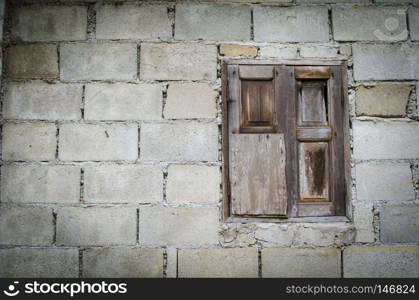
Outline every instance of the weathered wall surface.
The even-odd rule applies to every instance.
[[[216,276],[249,277],[303,276],[336,277],[370,276],[419,277],[419,44],[419,6],[416,0],[372,0],[172,1],[20,0],[7,2],[3,46],[1,199],[0,204],[0,276],[55,276],[212,277]],[[221,166],[220,143],[221,109],[220,67],[222,60],[229,57],[288,59],[311,58],[348,60],[351,137],[353,189],[351,221],[298,223],[226,224],[221,221]]]

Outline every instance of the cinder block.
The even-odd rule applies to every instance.
[[[217,203],[220,198],[220,170],[218,166],[186,165],[170,165],[168,169],[167,187],[166,188],[167,201],[174,204],[191,203]]]
[[[103,125],[81,124],[64,124],[60,126],[59,145],[59,159],[66,161],[105,161],[128,160],[135,160],[138,156],[138,132],[137,125],[127,125],[121,124]]]
[[[137,45],[133,43],[68,43],[60,45],[60,76],[62,80],[70,81],[73,80],[135,80],[137,77]]]
[[[241,6],[225,4],[196,4],[187,3],[176,5],[175,28],[175,38],[182,40],[195,40],[199,39],[208,40],[250,40],[251,16],[250,6],[245,5]]]
[[[217,207],[207,207],[179,207],[175,208],[165,207],[145,207],[140,209],[139,222],[139,237],[140,245],[149,246],[196,246],[213,245],[218,244],[218,232],[219,210]]]
[[[379,44],[375,45],[355,44],[353,47],[354,69],[354,74],[355,80],[400,80],[404,79],[409,80],[414,80],[419,79],[419,45],[415,44],[410,45],[406,44]]]
[[[0,210],[0,244],[7,245],[26,245],[35,246],[50,245],[53,243],[54,229],[54,223],[52,210],[48,208],[39,208],[31,207],[27,208],[17,207],[9,207],[11,208],[2,207]]]
[[[166,44],[162,43],[158,44],[151,44],[145,43],[141,45],[140,66],[140,78],[146,80],[216,80],[217,56],[217,48],[213,45],[191,44]]]
[[[59,76],[57,46],[50,44],[31,44],[29,45],[17,45],[11,46],[5,50],[6,71],[7,77],[12,78],[26,79],[31,78],[56,78]]]
[[[30,160],[37,161],[51,160],[55,159],[56,145],[56,127],[54,124],[44,123],[7,123],[3,125],[3,160],[10,161]]]
[[[78,277],[79,267],[78,259],[79,259],[78,249],[58,248],[12,248],[10,249],[0,249],[0,277],[16,277],[21,278],[25,277],[30,278],[45,278],[49,277],[53,278],[62,277],[68,278],[69,277]]]
[[[341,276],[341,254],[340,249],[336,248],[266,248],[262,250],[262,277],[303,277],[307,278],[312,277],[333,278],[337,278]]]
[[[99,203],[150,203],[161,202],[163,198],[163,173],[159,166],[149,165],[92,165],[85,168],[84,179],[84,198],[86,202]]]
[[[83,252],[83,277],[107,277],[142,278],[163,277],[163,249],[129,248],[100,248],[98,249],[88,249]]]
[[[158,84],[130,84],[118,83],[116,84],[91,84],[86,86],[85,107],[85,119],[92,120],[158,120],[162,118],[162,86]]]
[[[265,6],[256,6],[253,11],[254,17],[254,29],[255,41],[262,42],[304,42],[329,41],[328,9],[324,7],[287,7]]]
[[[80,167],[62,165],[50,166],[40,165],[6,165],[2,167],[1,202],[31,203],[78,203],[80,196]]]
[[[356,165],[357,200],[367,200],[369,201],[380,200],[394,201],[413,200],[415,196],[412,181],[412,175],[409,163],[364,163]]]
[[[171,23],[169,19],[166,5],[104,5],[98,7],[96,18],[96,39],[129,39],[166,40],[172,37],[172,30]]]
[[[387,41],[391,42],[398,41],[402,41],[407,39],[408,33],[406,21],[406,10],[399,7],[359,7],[341,8],[333,8],[332,12],[333,20],[333,29],[334,39],[338,41]]]
[[[197,278],[201,277],[206,278],[258,278],[258,248],[232,248],[218,249],[214,249],[180,249],[178,253],[178,276],[182,278],[187,277]]]
[[[383,208],[380,213],[380,238],[383,243],[419,243],[419,205],[410,205],[408,206],[388,206]]]
[[[297,47],[291,46],[265,46],[260,48],[260,51],[259,56],[264,57],[269,57],[285,59],[293,59],[297,58]]]
[[[373,277],[377,278],[382,277],[396,278],[411,277],[417,278],[419,275],[419,262],[418,258],[419,254],[419,246],[408,246],[392,247],[384,246],[362,247],[353,246],[346,248],[343,252],[344,276],[345,278],[358,277]]]
[[[354,148],[354,157],[357,159],[413,159],[419,157],[419,136],[417,133],[419,129],[419,124],[412,122],[381,122],[359,121],[354,121],[353,124]]]
[[[258,224],[255,233],[255,238],[265,246],[286,247],[291,246],[296,232],[297,226],[294,224]]]
[[[218,129],[216,124],[210,123],[182,122],[169,124],[143,124],[141,127],[141,135],[140,140],[141,152],[140,157],[142,160],[163,161],[218,161]]]
[[[29,82],[25,83],[19,82],[11,82],[7,84],[6,94],[4,100],[4,117],[7,119],[27,119],[56,120],[78,120],[81,116],[82,86],[77,84],[50,84],[39,82]]]
[[[85,40],[87,36],[87,6],[19,6],[12,11],[12,37],[19,40],[28,41],[60,41]]]
[[[356,96],[356,111],[357,115],[377,116],[384,117],[400,117],[406,115],[406,107],[411,89],[410,85],[378,85],[380,86],[368,87],[361,86],[357,89]]]
[[[137,217],[135,208],[111,207],[67,207],[58,209],[57,218],[57,245],[92,246],[129,245],[134,245],[136,242],[136,225]]]
[[[221,55],[234,57],[239,56],[244,56],[253,57],[257,55],[258,49],[257,47],[253,46],[244,45],[232,44],[221,44],[220,47],[220,53]]]
[[[216,98],[219,94],[211,88],[208,84],[202,83],[174,83],[169,85],[167,95],[164,114],[165,118],[172,119],[203,118],[215,118],[217,113],[216,104]]]
[[[419,41],[419,8],[417,7],[412,7],[408,9],[408,14],[410,34],[411,39],[415,41]]]

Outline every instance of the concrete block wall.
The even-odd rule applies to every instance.
[[[0,219],[0,276],[43,277],[221,277],[370,277],[419,277],[419,271],[419,8],[417,0],[232,0],[228,1],[16,0],[7,2],[6,15],[1,7],[0,22],[4,21],[2,91],[2,145]],[[348,60],[351,142],[353,187],[349,220],[266,223],[224,223],[222,219],[221,144],[221,86],[220,73],[222,60],[231,57],[283,59],[343,59]]]

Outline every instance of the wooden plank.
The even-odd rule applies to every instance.
[[[319,143],[299,143],[299,183],[300,201],[318,202],[319,201],[329,201],[329,154],[328,143],[321,142]]]
[[[295,78],[298,79],[326,79],[330,78],[330,68],[328,67],[312,66],[298,66],[296,67],[295,68]]]
[[[297,128],[297,137],[298,141],[305,142],[309,142],[320,141],[322,142],[331,140],[332,136],[332,132],[331,128],[327,127],[314,127],[312,128]]]
[[[239,75],[240,79],[251,80],[272,80],[274,76],[273,70],[273,66],[248,66],[244,65],[246,66],[240,66],[239,69]]]
[[[301,217],[305,217],[309,216],[314,217],[326,216],[330,216],[334,214],[334,207],[332,203],[326,203],[322,202],[324,203],[301,203],[299,206],[299,216]]]
[[[231,197],[231,207],[233,215],[286,215],[287,211],[287,191],[285,174],[286,162],[284,134],[236,134],[230,137],[230,163]]]
[[[345,189],[345,202],[344,206],[347,209],[340,214],[349,217],[352,221],[352,197],[351,192],[352,188],[351,165],[351,160],[350,139],[350,125],[349,112],[348,89],[347,84],[348,80],[347,69],[347,63],[345,62],[339,67],[341,74],[342,89],[343,111],[343,121],[344,153],[345,182],[344,191]]]
[[[228,171],[229,167],[228,163],[229,159],[229,145],[228,122],[229,118],[227,100],[228,102],[228,77],[227,79],[228,71],[228,66],[226,63],[222,63],[222,72],[221,76],[222,88],[222,92],[221,96],[222,98],[222,161],[222,172],[223,180],[222,184],[223,198],[223,209],[222,214],[224,222],[229,219],[230,213],[230,209],[229,205],[230,201],[230,196],[229,175]]]

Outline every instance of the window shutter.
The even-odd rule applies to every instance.
[[[343,109],[341,75],[339,67],[330,66],[314,67],[295,67],[295,76],[297,92],[295,112],[296,120],[296,132],[297,146],[296,150],[298,163],[298,185],[299,199],[298,216],[324,216],[344,213],[341,203],[344,198],[344,173],[343,130]]]
[[[277,67],[272,66],[228,65],[228,79],[229,145],[229,166],[231,201],[231,211],[232,215],[249,216],[285,216],[287,212],[286,158],[284,122],[280,122],[279,113],[286,111],[285,103],[280,101],[277,89],[280,85]]]

